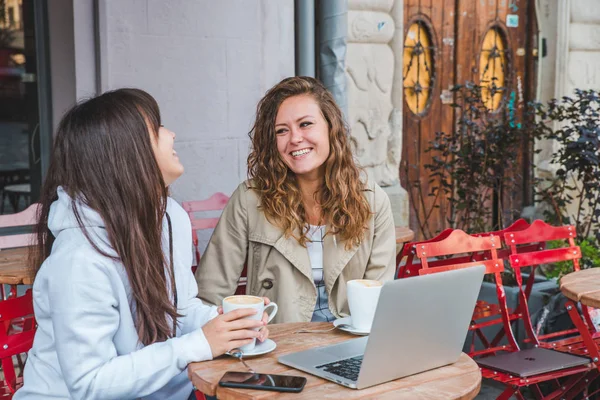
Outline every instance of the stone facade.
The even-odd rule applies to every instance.
[[[596,0],[565,0],[557,2],[553,0],[539,0],[538,14],[540,19],[540,28],[542,37],[546,38],[548,52],[547,56],[541,59],[541,67],[538,92],[539,100],[545,103],[550,99],[573,95],[574,89],[593,89],[600,90],[600,9],[598,9]],[[549,177],[554,175],[557,167],[549,163],[557,148],[557,144],[552,141],[541,141],[536,144],[541,151],[535,158],[536,170],[536,175],[542,177]],[[576,209],[568,210],[569,214],[575,215]]]
[[[402,149],[402,84],[403,2],[399,0],[349,0],[348,5],[348,28],[346,69],[348,104],[348,118],[356,157],[360,165],[364,167],[370,179],[374,180],[387,191],[392,204],[396,226],[408,226],[408,200],[406,192],[399,184],[399,168]]]
[[[546,38],[548,53],[541,61],[541,76],[538,81],[540,86],[538,90],[539,98],[543,103],[553,98],[559,98],[572,95],[575,89],[600,89],[600,9],[598,9],[596,0],[566,0],[558,2],[554,0],[539,0],[539,14],[542,36]],[[542,142],[537,145],[542,151],[536,158],[539,175],[554,174],[553,168],[549,163],[550,158],[555,151],[556,144],[551,142]]]

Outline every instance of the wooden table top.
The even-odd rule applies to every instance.
[[[246,359],[247,363],[258,372],[278,374],[303,376],[308,379],[302,393],[285,393],[272,391],[226,388],[218,386],[218,382],[226,371],[245,371],[244,366],[236,359],[226,356],[219,357],[214,360],[189,364],[188,371],[190,379],[196,388],[207,395],[217,395],[219,400],[238,399],[270,399],[274,398],[315,399],[329,398],[334,399],[370,398],[385,399],[473,399],[480,390],[481,380],[480,369],[474,361],[463,353],[456,363],[436,369],[360,390],[350,389],[278,363],[276,358],[285,354],[312,348],[341,342],[358,337],[336,329],[328,333],[294,334],[295,331],[302,329],[326,329],[332,327],[332,323],[298,323],[274,324],[270,326],[270,338],[276,342],[277,348],[272,352],[259,357]]]
[[[414,235],[415,236],[413,231],[407,227],[396,227],[395,229],[396,239],[396,243],[399,244],[408,242],[414,239]]]
[[[28,258],[29,246],[20,248],[4,250],[0,250],[0,284],[8,284],[12,285],[23,284],[33,284],[34,271],[33,268],[28,265]]]
[[[589,268],[591,269],[582,270],[573,272],[562,277],[560,281],[560,290],[565,296],[572,300],[594,308],[600,308],[600,268]]]

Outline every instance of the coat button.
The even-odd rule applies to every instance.
[[[264,279],[262,283],[262,287],[265,289],[271,289],[273,286],[273,281],[270,279]]]

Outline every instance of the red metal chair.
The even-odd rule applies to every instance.
[[[579,261],[581,254],[580,248],[575,245],[576,230],[574,226],[553,227],[540,220],[536,220],[525,230],[505,234],[505,242],[510,246],[511,254],[508,259],[514,271],[519,291],[519,303],[516,312],[523,313],[528,309],[527,305],[529,286],[523,289],[521,269],[527,267],[532,267],[531,277],[534,272],[534,268],[542,264],[548,264],[566,261],[572,262],[574,272],[580,270]],[[536,336],[531,323],[526,323],[525,328],[527,336],[526,342],[530,342],[543,347],[576,354],[583,354],[586,350],[577,328]],[[541,246],[535,251],[518,252],[518,246],[529,245],[533,243],[544,243],[549,241],[561,241],[566,245],[560,248],[546,249]],[[582,305],[582,313],[589,330],[595,331],[587,306]]]
[[[517,318],[531,320],[526,305],[522,315],[514,313],[509,315],[506,303],[506,299],[500,273],[505,269],[502,260],[497,257],[497,250],[500,246],[500,239],[493,235],[477,237],[470,236],[459,230],[455,230],[445,239],[438,241],[419,245],[417,255],[420,259],[423,267],[418,274],[426,274],[468,267],[482,264],[486,266],[486,273],[494,275],[497,291],[498,307],[500,311],[500,321],[508,341],[508,346],[494,346],[494,342],[488,342],[479,331],[483,327],[499,323],[495,320],[479,322],[477,320],[480,316],[476,307],[470,329],[488,346],[484,350],[474,351],[473,344],[469,353],[470,357],[493,357],[500,351],[520,351],[512,330],[511,321]],[[504,384],[506,388],[498,399],[506,400],[513,396],[519,399],[525,399],[519,390],[524,387],[531,387],[540,399],[559,399],[562,394],[569,393],[578,394],[585,390],[587,384],[586,379],[590,380],[595,378],[598,372],[587,366],[570,368],[525,378],[515,377],[503,372],[481,367],[482,376]],[[432,267],[427,258],[464,254],[479,254],[483,252],[488,253],[490,258],[486,260],[470,261],[463,263]],[[559,377],[565,379],[554,388],[551,394],[544,396],[538,385],[543,382],[558,382]]]
[[[0,397],[4,398],[11,399],[15,392],[22,384],[22,371],[23,365],[20,365],[21,372],[15,371],[13,357],[27,352],[31,347],[33,343],[36,327],[31,290],[27,290],[25,295],[0,302],[0,357],[3,375],[3,379],[0,383]],[[24,319],[25,324],[17,330],[10,322],[15,319]]]
[[[513,334],[503,285],[500,273],[504,270],[503,261],[497,258],[497,251],[502,245],[499,237],[491,235],[483,237],[470,236],[461,230],[454,230],[445,238],[441,240],[422,243],[417,246],[417,256],[420,260],[422,268],[418,271],[420,275],[469,267],[475,265],[486,265],[486,274],[493,274],[496,285],[497,304],[492,304],[478,300],[475,308],[470,329],[474,333],[469,354],[472,357],[487,354],[494,354],[499,351],[515,351],[519,349]],[[481,330],[484,327],[501,324],[508,340],[508,346],[494,346],[483,334]],[[490,258],[486,260],[473,260],[473,255],[482,252],[489,252]],[[483,350],[475,351],[475,337],[479,338],[484,347]],[[430,262],[429,258],[447,257],[445,256],[455,256],[445,259]],[[499,316],[499,318],[487,319],[492,316]]]
[[[403,249],[403,254],[398,257],[399,260],[406,254],[406,262],[399,267],[397,278],[404,278],[418,274],[421,267],[421,262],[415,262],[414,256],[419,245],[426,243],[432,243],[444,240],[454,231],[450,228],[445,230],[436,237],[426,241],[408,244]],[[471,252],[467,254],[454,257],[449,257],[428,262],[429,267],[441,267],[456,264],[463,264],[476,261],[483,261],[491,259],[491,252],[489,250],[485,251]],[[478,301],[476,309],[474,313],[474,320],[491,317],[500,317],[502,312],[498,304],[492,304],[482,301]],[[498,231],[473,234],[470,236],[479,237],[484,237],[495,236],[502,238],[502,233],[517,231],[524,229],[530,225],[525,219],[519,219],[503,230]],[[483,333],[479,330],[475,331],[482,340],[482,344],[487,348],[492,348],[497,346],[504,336],[504,329],[500,329],[495,337],[490,341],[482,338]],[[502,259],[506,259],[510,254],[510,249],[497,247],[497,258]],[[509,315],[509,319],[514,320],[519,317],[508,308]],[[490,325],[502,323],[502,318],[496,318]],[[530,284],[534,284],[532,278]]]
[[[404,246],[402,250],[397,256],[397,279],[413,276],[417,275],[421,266],[420,262],[415,262],[415,254],[417,246],[423,243],[431,243],[446,239],[452,232],[453,228],[447,228],[434,238],[424,241],[408,243]],[[519,219],[503,230],[471,234],[472,236],[481,237],[493,235],[503,239],[504,233],[518,231],[528,228],[529,224],[525,219]],[[474,253],[470,257],[470,261],[480,260],[484,260],[489,257],[489,252]],[[503,259],[507,259],[510,254],[510,249],[508,248],[500,248],[497,250],[498,258]],[[442,266],[447,264],[450,260],[439,260],[431,264],[433,266]],[[462,258],[455,261],[462,262],[466,262],[467,258]],[[406,262],[403,264],[400,263],[406,256]],[[531,248],[520,249],[520,251],[527,251]]]
[[[219,217],[197,217],[196,213],[215,211],[222,211],[230,198],[223,193],[217,192],[209,198],[205,200],[201,200],[182,202],[182,206],[187,213],[191,221],[193,242],[196,260],[196,265],[192,266],[192,271],[195,272],[201,256],[199,246],[197,231],[208,229],[214,229],[219,221]],[[247,281],[247,268],[244,266],[235,294],[245,294]]]

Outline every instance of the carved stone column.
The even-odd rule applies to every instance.
[[[402,149],[402,99],[403,81],[402,77],[403,31],[403,0],[348,0],[348,31],[346,69],[348,105],[348,116],[355,153],[360,165],[364,167],[370,180],[375,180],[390,196],[396,226],[408,226],[408,199],[406,191],[399,184],[399,168]]]

